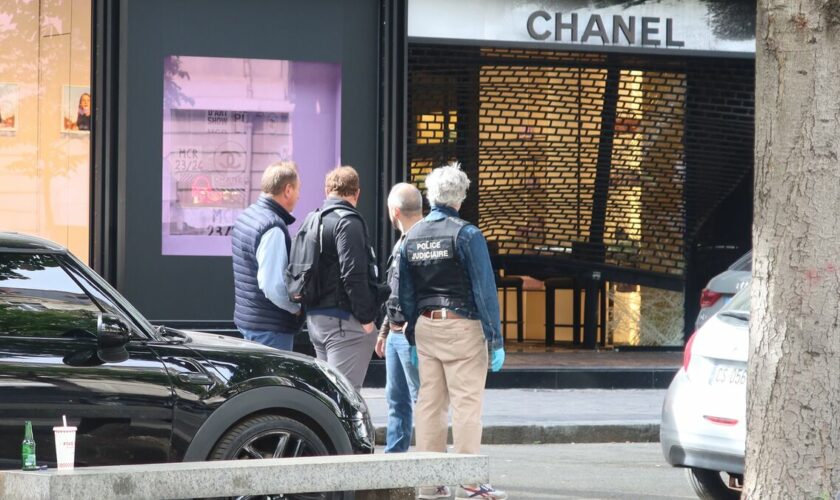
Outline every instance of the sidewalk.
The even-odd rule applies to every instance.
[[[490,389],[520,389],[565,390],[598,389],[604,390],[657,389],[666,389],[682,364],[683,356],[681,351],[655,351],[623,350],[619,348],[592,350],[564,347],[549,347],[532,343],[511,344],[506,347],[505,365],[501,371],[488,374],[486,387]],[[385,362],[376,357],[369,366],[364,384],[365,388],[384,388],[386,379]]]
[[[589,389],[567,390],[512,389],[496,390],[486,390],[483,416],[484,432],[482,443],[487,444],[584,443],[633,442],[658,442],[660,413],[666,390],[607,390]],[[384,389],[363,389],[362,394],[367,402],[377,434],[377,444],[384,444],[384,429],[386,425],[388,408],[384,396]]]

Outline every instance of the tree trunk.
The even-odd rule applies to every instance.
[[[748,390],[745,498],[834,499],[840,489],[840,0],[759,0],[756,34],[756,160],[753,277]]]

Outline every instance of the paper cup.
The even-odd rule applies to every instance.
[[[77,428],[73,426],[57,426],[53,428],[55,435],[55,441],[57,464],[57,469],[74,469],[76,433]]]

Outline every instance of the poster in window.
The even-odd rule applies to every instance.
[[[14,83],[0,83],[0,132],[16,132],[18,127],[19,105],[19,86]]]
[[[325,173],[339,164],[341,66],[335,63],[280,60],[171,56],[164,60],[162,187],[162,255],[231,256],[231,233],[237,216],[261,195],[260,178],[267,165],[279,161],[291,160],[297,162],[301,183],[301,197],[294,212],[299,218],[320,205],[323,198],[323,181]]]
[[[62,88],[62,116],[61,131],[64,133],[71,133],[86,134],[90,132],[91,126],[91,115],[92,103],[90,91],[90,87],[84,86],[63,85]]]

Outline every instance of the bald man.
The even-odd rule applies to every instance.
[[[375,350],[379,357],[384,357],[386,361],[386,398],[389,408],[385,453],[406,452],[410,446],[413,424],[413,407],[416,400],[419,386],[418,368],[411,360],[410,346],[403,332],[404,319],[399,303],[399,258],[401,246],[409,229],[422,219],[422,197],[420,192],[413,184],[401,183],[394,186],[389,195],[387,202],[389,216],[394,228],[401,232],[401,237],[396,243],[388,264],[388,281],[392,292],[386,304],[387,316],[381,327]]]

